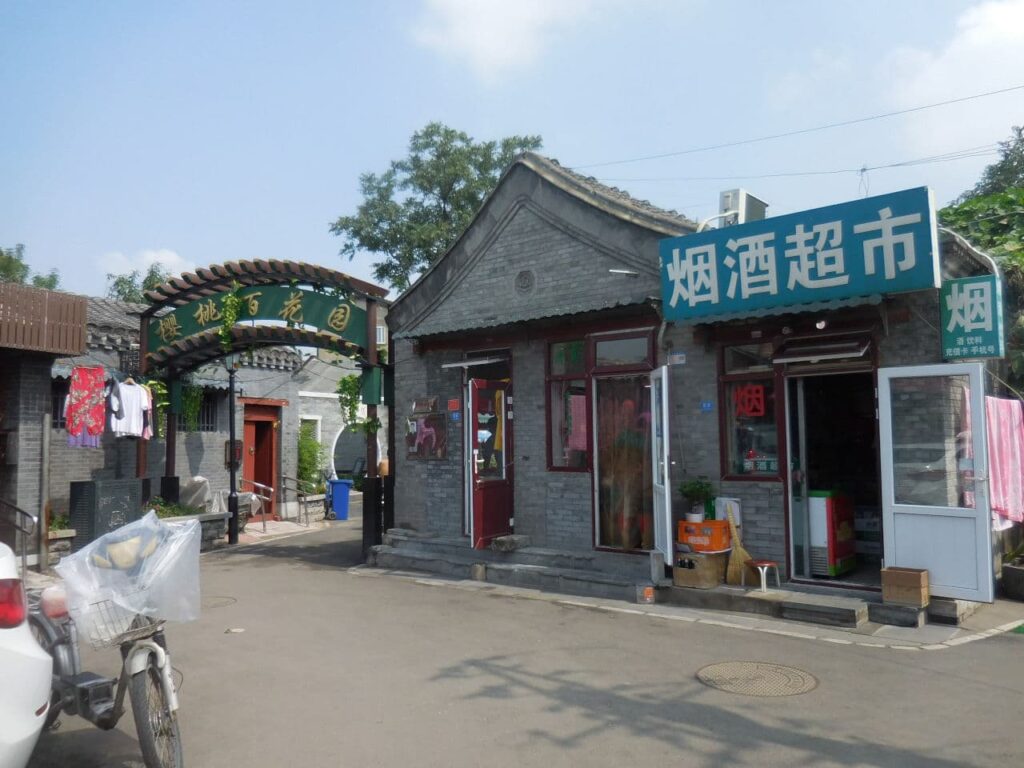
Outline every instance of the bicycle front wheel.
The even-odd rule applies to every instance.
[[[143,758],[147,768],[183,768],[183,761],[179,728],[176,713],[171,711],[164,689],[160,672],[151,656],[144,671],[135,674],[131,677],[129,691],[131,697],[132,709]]]

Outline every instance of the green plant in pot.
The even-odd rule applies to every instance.
[[[679,493],[687,500],[693,514],[700,514],[703,519],[707,510],[708,503],[716,496],[711,482],[704,476],[683,481],[679,487]]]

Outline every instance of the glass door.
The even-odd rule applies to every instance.
[[[669,431],[668,366],[663,366],[650,373],[650,387],[653,416],[652,421],[653,437],[651,441],[652,455],[652,477],[655,548],[663,553],[667,565],[674,565],[672,523],[671,487]]]
[[[989,504],[983,367],[979,362],[911,367],[878,370],[882,479],[883,544],[885,565],[928,569],[932,595],[992,603],[994,590],[991,545],[991,513]]]
[[[651,398],[648,374],[627,376],[595,378],[593,404],[595,459],[594,477],[596,505],[596,546],[628,550],[651,550],[654,546],[652,462],[651,441]]]
[[[792,575],[797,577],[811,578],[810,510],[808,500],[806,414],[804,384],[804,378],[791,378],[786,380],[786,413],[787,435],[789,511],[790,519]]]

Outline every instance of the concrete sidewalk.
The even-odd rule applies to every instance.
[[[427,586],[479,592],[514,599],[533,600],[605,612],[653,617],[668,622],[697,623],[736,630],[820,641],[836,645],[894,649],[900,651],[936,651],[963,645],[1024,627],[1024,603],[1002,600],[990,605],[983,606],[960,626],[928,624],[920,628],[895,627],[868,622],[856,628],[829,627],[797,621],[721,611],[679,607],[665,604],[641,605],[599,598],[572,597],[530,589],[495,585],[484,582],[443,578],[411,571],[387,570],[360,565],[348,569],[351,574],[369,578],[396,578]]]

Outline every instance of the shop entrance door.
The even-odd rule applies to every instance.
[[[984,372],[981,363],[952,364],[880,369],[878,373],[883,505],[884,554],[885,565],[928,569],[932,595],[983,602],[993,602],[993,586],[984,399]]]
[[[663,366],[650,373],[652,416],[652,443],[653,496],[655,547],[664,554],[666,565],[674,565],[672,522],[669,427],[668,382],[668,366]]]
[[[473,548],[485,549],[494,538],[512,533],[513,520],[512,431],[512,407],[509,380],[471,379],[469,383],[470,397],[469,417],[471,501],[472,535]]]
[[[243,435],[243,461],[239,487],[240,491],[253,492],[271,497],[263,502],[262,512],[270,519],[275,519],[277,451],[277,431],[275,425],[279,423],[281,408],[274,406],[246,404],[244,412]],[[269,492],[268,488],[275,489],[275,492]]]

